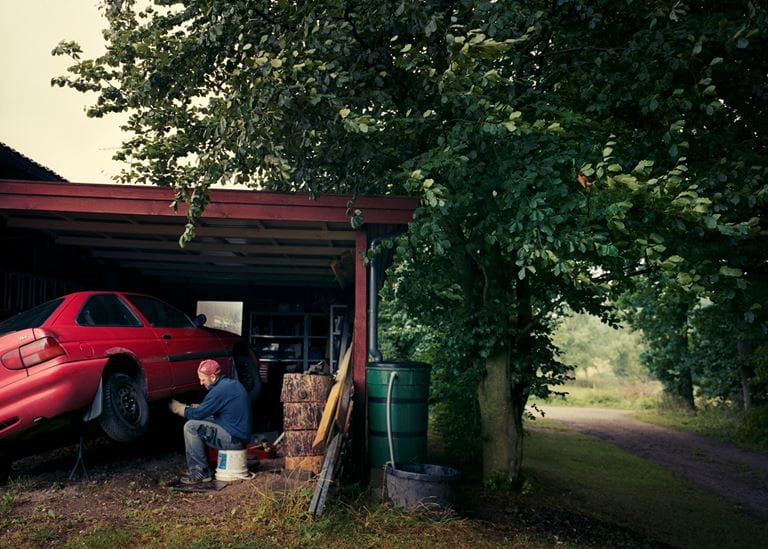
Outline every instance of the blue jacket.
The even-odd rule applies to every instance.
[[[186,407],[184,414],[186,419],[199,420],[212,419],[212,421],[224,428],[230,435],[244,443],[249,443],[251,438],[252,420],[251,404],[245,388],[236,380],[223,377],[217,380],[211,387],[201,403],[198,407]]]

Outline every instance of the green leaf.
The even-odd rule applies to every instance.
[[[731,277],[740,277],[743,275],[743,271],[741,269],[724,266],[721,266],[718,272],[724,276]]]

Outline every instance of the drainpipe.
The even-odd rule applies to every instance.
[[[378,271],[375,265],[375,261],[371,260],[369,264],[369,289],[368,287],[369,303],[368,334],[368,352],[376,362],[381,362],[383,357],[378,344],[378,296],[377,279]],[[402,231],[378,236],[373,239],[369,246],[369,252],[373,251],[375,247],[383,240],[400,235]]]

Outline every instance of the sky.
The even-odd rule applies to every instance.
[[[83,51],[83,58],[94,58],[105,51],[101,31],[107,24],[98,10],[99,0],[0,0],[0,141],[72,182],[109,183],[120,170],[120,165],[111,159],[123,140],[120,130],[122,119],[114,115],[99,119],[88,118],[85,113],[86,106],[94,101],[95,94],[86,95],[69,88],[51,87],[50,78],[64,74],[73,61],[67,57],[53,57],[50,52],[62,39],[73,40],[79,43]]]

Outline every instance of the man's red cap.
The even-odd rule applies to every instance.
[[[215,374],[219,374],[221,370],[221,367],[217,361],[209,359],[202,361],[198,367],[198,371],[208,376],[211,376]]]

